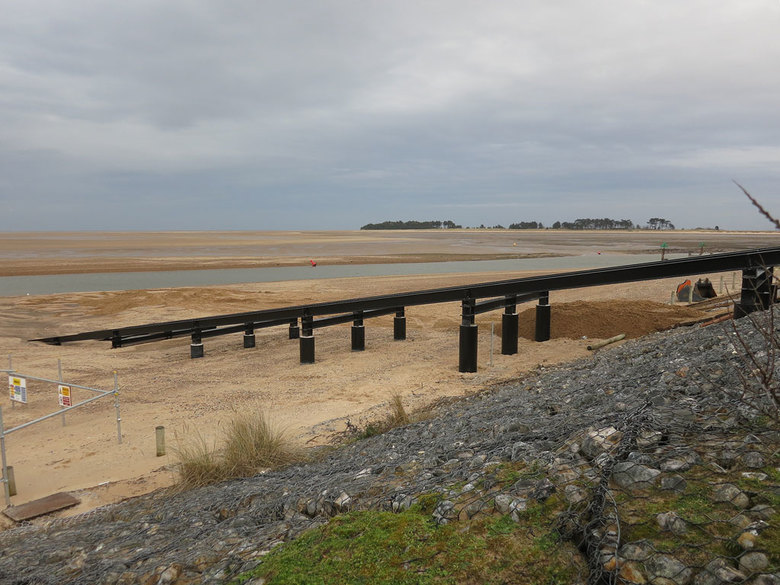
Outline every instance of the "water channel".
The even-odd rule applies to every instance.
[[[0,277],[0,296],[35,295],[77,292],[149,289],[246,283],[337,278],[400,275],[554,270],[558,271],[579,270],[659,261],[659,254],[592,254],[590,255],[523,259],[383,264],[277,267],[241,269],[220,269],[49,275]],[[687,255],[669,255],[668,257],[684,257]],[[491,279],[486,275],[486,282]]]

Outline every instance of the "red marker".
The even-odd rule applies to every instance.
[[[314,267],[316,267],[317,264],[316,263],[314,260],[310,260],[311,265]]]

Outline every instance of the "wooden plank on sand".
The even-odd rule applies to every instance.
[[[80,503],[80,500],[69,494],[64,492],[60,492],[55,494],[23,504],[6,508],[3,512],[8,517],[17,522],[25,521],[30,519],[74,506]]]

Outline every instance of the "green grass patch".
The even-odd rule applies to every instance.
[[[523,462],[503,463],[496,468],[495,475],[497,483],[503,486],[509,486],[522,479],[541,479],[544,475],[542,467],[538,462],[534,461],[529,464]]]
[[[765,502],[780,512],[780,497],[772,488],[773,474],[777,475],[776,469],[768,466],[760,470],[770,476],[763,480],[742,477],[741,470],[735,470],[725,475],[716,475],[702,465],[686,473],[687,487],[683,494],[655,489],[639,495],[618,491],[616,499],[624,533],[624,542],[646,539],[658,550],[670,553],[680,560],[691,565],[706,563],[709,555],[737,556],[743,551],[735,542],[741,531],[731,521],[735,515],[742,512],[727,502],[713,502],[712,497],[716,486],[723,483],[732,483],[752,495],[754,501]],[[760,534],[759,547],[767,553],[774,568],[780,564],[780,526],[773,518],[769,527]],[[674,534],[661,530],[656,520],[656,514],[673,511],[688,523],[688,530],[683,534]]]
[[[770,477],[763,481],[744,478],[741,486],[759,495],[754,499],[759,499],[774,509],[775,513],[768,522],[769,527],[760,533],[758,546],[765,551],[770,560],[769,572],[777,571],[780,567],[780,494],[775,487],[780,481],[780,471],[774,467],[766,467],[761,470]]]
[[[416,496],[414,505],[412,506],[412,510],[423,514],[431,514],[443,496],[437,493],[425,493]]]
[[[728,521],[734,514],[734,509],[728,504],[711,502],[712,487],[709,482],[688,474],[688,485],[684,493],[653,489],[639,496],[619,492],[617,498],[619,514],[622,520],[623,542],[649,540],[657,550],[672,554],[676,558],[690,565],[706,564],[709,554],[725,554],[729,539],[736,529]],[[657,521],[657,515],[666,512],[674,512],[687,523],[686,533],[678,534],[662,530]]]
[[[529,585],[547,585],[573,582],[587,571],[584,561],[570,544],[559,542],[556,534],[550,529],[554,517],[553,508],[541,505],[528,514],[528,521],[515,522],[508,516],[485,516],[468,523],[458,522],[438,527],[428,515],[415,508],[399,514],[376,511],[353,512],[333,519],[326,525],[308,532],[295,541],[279,547],[265,557],[261,566],[232,582],[239,584],[259,575],[272,585],[365,584],[377,585],[498,584],[510,582],[522,582]]]
[[[773,519],[768,528],[760,534],[759,544],[766,552],[770,562],[770,566],[769,571],[774,572],[780,568],[780,526],[777,521]]]

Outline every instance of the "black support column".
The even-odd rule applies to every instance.
[[[460,328],[459,343],[459,372],[477,372],[478,328],[474,321],[475,309],[475,299],[467,298],[462,301],[462,320]]]
[[[400,308],[396,313],[394,320],[394,340],[406,340],[406,323],[405,312],[404,308]]]
[[[291,321],[290,320],[289,331],[289,339],[298,339],[300,336],[300,330],[298,324],[298,320],[296,319]]]
[[[506,295],[505,313],[502,316],[502,344],[501,353],[504,355],[513,355],[518,353],[518,316],[516,312],[516,296],[512,295]]]
[[[313,335],[313,317],[305,313],[301,320],[300,351],[300,364],[311,364],[315,363],[315,339]]]
[[[551,330],[550,326],[551,318],[551,309],[549,303],[549,292],[545,292],[540,296],[538,304],[536,308],[536,318],[535,341],[542,342],[549,340]]]
[[[201,329],[195,328],[191,336],[191,359],[202,358],[204,355],[204,348],[202,342],[201,333]]]
[[[353,324],[351,328],[351,347],[352,351],[363,351],[365,348],[365,331],[363,319],[363,311],[356,311],[354,314]]]
[[[734,307],[734,318],[740,318],[755,311],[768,309],[775,300],[776,290],[773,274],[773,267],[763,268],[748,268],[743,270],[742,275],[742,283],[740,301]]]
[[[243,338],[243,348],[255,348],[255,337],[253,325],[252,323],[247,323],[246,326]]]

